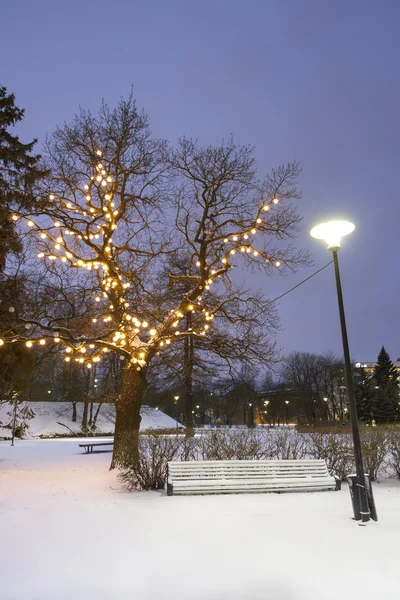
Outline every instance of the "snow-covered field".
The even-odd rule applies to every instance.
[[[77,413],[76,423],[72,421],[72,402],[45,402],[29,402],[23,403],[31,408],[35,415],[32,419],[26,419],[28,428],[24,436],[25,438],[45,436],[52,437],[56,435],[69,435],[73,432],[80,432],[83,410],[83,403],[77,403],[76,407]],[[166,429],[176,427],[176,421],[161,411],[151,407],[144,405],[141,410],[142,419],[141,424],[141,429]],[[115,421],[115,405],[103,403],[100,408],[96,423],[96,433],[109,434],[114,431]],[[0,407],[0,437],[11,437],[10,429],[2,427],[1,423],[6,424],[12,420],[12,408],[11,404],[3,403]],[[96,414],[98,404],[93,404],[93,415]]]
[[[162,492],[125,492],[119,485],[116,473],[108,471],[111,454],[82,454],[75,439],[17,441],[15,447],[0,441],[0,599],[5,600],[160,600],[178,598],[185,600],[276,600],[369,599],[396,600],[400,598],[398,571],[400,528],[400,486],[396,479],[373,485],[380,521],[363,527],[352,521],[351,504],[347,486],[341,492],[187,497],[168,497]]]

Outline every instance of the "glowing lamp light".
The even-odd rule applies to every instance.
[[[310,231],[310,235],[315,238],[324,240],[328,245],[328,249],[333,250],[341,248],[340,239],[354,231],[355,225],[348,221],[331,221],[320,224],[316,226]]]

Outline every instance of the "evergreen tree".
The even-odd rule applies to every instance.
[[[18,253],[21,249],[21,244],[15,227],[16,223],[11,214],[16,210],[33,207],[34,202],[33,187],[36,181],[44,176],[45,172],[39,166],[40,155],[31,155],[34,146],[37,142],[36,138],[28,144],[23,144],[16,135],[12,135],[10,130],[23,119],[24,111],[15,105],[15,95],[7,93],[7,89],[0,85],[0,273],[4,271],[6,257],[9,252]]]
[[[364,368],[356,370],[354,379],[355,381],[355,394],[358,418],[363,421],[370,423],[372,423],[376,392],[375,384],[372,376],[367,373]]]
[[[375,393],[373,413],[375,419],[379,422],[384,422],[397,420],[400,416],[399,405],[399,373],[391,360],[389,355],[382,345],[373,374],[373,381],[375,385]]]

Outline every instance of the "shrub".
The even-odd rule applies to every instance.
[[[200,460],[232,460],[235,458],[234,443],[232,443],[232,439],[236,432],[217,429],[203,434],[198,439],[198,455]]]
[[[305,441],[306,437],[295,430],[282,429],[270,434],[273,441],[271,456],[271,458],[282,460],[295,460],[304,458],[307,453],[307,449]]]
[[[395,429],[394,429],[389,432],[388,437],[388,449],[389,447],[388,463],[395,475],[400,479],[400,431]]]
[[[329,471],[332,475],[344,481],[348,475],[354,471],[354,456],[351,436],[345,434],[329,433],[317,433],[309,434],[307,442],[307,454],[313,458],[325,460]]]
[[[138,456],[130,461],[130,464],[121,469],[120,474],[120,479],[129,490],[137,489],[146,490],[164,489],[167,477],[167,463],[172,460],[178,455],[182,442],[178,436],[167,436],[152,432],[146,434],[139,436],[139,449]]]
[[[361,439],[362,452],[365,471],[368,473],[371,481],[377,481],[378,473],[384,471],[385,461],[389,448],[389,436],[387,428],[377,427],[369,427],[362,430],[360,435]]]

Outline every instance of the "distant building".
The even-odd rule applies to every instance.
[[[354,365],[356,369],[363,369],[368,373],[372,373],[377,364],[377,362],[358,362]],[[393,361],[393,365],[397,370],[400,374],[400,360],[396,360],[398,361]]]

